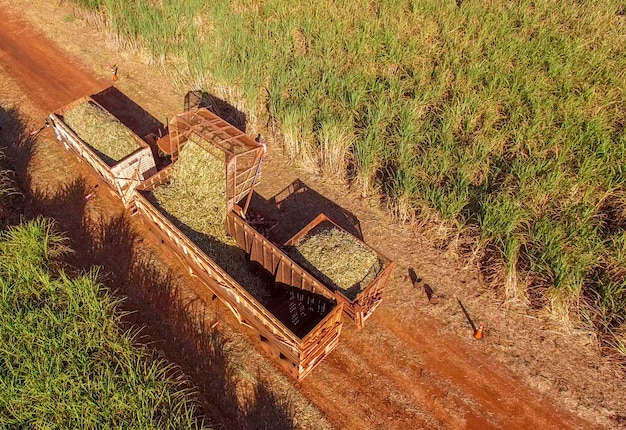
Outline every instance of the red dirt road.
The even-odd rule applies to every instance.
[[[430,318],[416,310],[407,314],[383,303],[361,332],[347,323],[338,348],[303,382],[293,384],[326,418],[337,429],[406,429],[429,428],[456,429],[588,429],[594,426],[580,418],[551,404],[544,396],[525,385],[505,367],[494,360],[471,339],[461,339],[453,334],[439,333],[440,327]],[[85,95],[96,92],[110,84],[100,79],[78,60],[35,31],[25,22],[17,19],[0,5],[0,67],[17,82],[21,91],[42,115]],[[279,169],[282,163],[275,161],[264,170],[265,178],[273,178],[271,169]],[[0,91],[0,102],[9,102]],[[403,279],[393,279],[398,284]]]
[[[29,96],[44,109],[51,111],[64,105],[80,97],[91,93],[105,87],[105,83],[88,70],[83,67],[80,62],[59,50],[50,40],[37,33],[24,22],[11,15],[7,15],[4,10],[0,9],[0,17],[2,37],[0,39],[0,63],[6,70],[11,75],[19,79],[23,84],[25,93]]]

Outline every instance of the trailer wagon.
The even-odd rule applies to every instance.
[[[183,261],[190,274],[195,277],[230,309],[239,322],[254,329],[263,349],[277,360],[286,371],[297,379],[302,379],[337,346],[343,325],[343,306],[327,288],[278,249],[272,256],[274,264],[270,270],[249,257],[234,239],[224,237],[226,219],[235,216],[234,211],[244,214],[243,208],[237,204],[251,194],[259,178],[261,161],[265,150],[264,146],[208,110],[201,107],[175,116],[169,124],[169,136],[159,141],[159,149],[171,155],[172,164],[142,183],[134,192],[131,210],[140,215],[157,241],[165,250]],[[195,184],[194,188],[181,185]]]
[[[239,246],[247,252],[251,261],[259,264],[267,270],[276,274],[276,280],[281,285],[290,285],[297,284],[304,289],[310,288],[303,279],[299,279],[295,274],[306,271],[314,279],[325,288],[324,295],[335,299],[338,303],[342,303],[344,312],[360,329],[382,301],[384,291],[394,267],[395,263],[353,235],[343,229],[323,213],[319,215],[291,238],[283,244],[275,244],[250,223],[243,214],[243,209],[229,212],[227,219],[227,231],[236,239]],[[320,234],[319,244],[314,250],[317,258],[309,261],[310,257],[299,252],[296,245],[322,229],[336,232],[353,245],[352,250],[359,248],[361,255],[342,255],[342,251],[347,252],[351,250],[342,250],[337,246],[329,246],[325,241],[332,240]],[[354,264],[339,265],[338,269],[345,273],[339,274],[352,280],[347,288],[341,288],[341,283],[336,280],[337,274],[329,273],[322,267],[318,267],[315,260],[337,262],[348,259],[355,260],[363,260],[366,253],[372,264],[366,264],[360,276]],[[288,261],[290,266],[299,268],[294,272],[287,269],[283,261]]]
[[[367,320],[382,301],[384,290],[395,266],[394,262],[364,242],[342,228],[322,212],[306,226],[283,245],[283,249],[326,286],[333,291],[338,302],[343,303],[346,315],[355,322],[358,328],[362,328]],[[310,249],[308,254],[302,251],[306,242],[311,243],[316,242]]]
[[[118,120],[115,115],[95,100],[106,98],[108,92],[112,91],[112,86],[97,94],[81,98],[50,114],[49,121],[54,130],[56,138],[63,143],[66,149],[73,152],[81,161],[85,161],[91,168],[123,202],[126,207],[132,199],[132,192],[139,184],[157,172],[153,151],[149,144]]]

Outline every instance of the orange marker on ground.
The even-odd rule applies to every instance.
[[[484,328],[484,324],[480,323],[478,328],[474,333],[474,335],[473,335],[475,339],[482,339],[483,335]]]
[[[111,65],[113,66],[110,66],[111,73],[112,75],[113,81],[117,81],[118,80],[117,71],[118,69],[116,65]]]

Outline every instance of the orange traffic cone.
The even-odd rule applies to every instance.
[[[111,65],[113,66],[110,66],[111,73],[112,75],[113,81],[117,81],[118,80],[117,71],[118,69],[116,65]]]
[[[480,323],[478,329],[475,330],[474,335],[473,333],[474,338],[479,340],[482,339],[484,330],[484,324],[482,323]]]

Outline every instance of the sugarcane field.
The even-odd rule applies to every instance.
[[[0,394],[0,428],[385,429],[626,429],[626,383],[625,190],[621,171],[626,155],[626,11],[617,0],[592,3],[443,1],[314,3],[202,1],[159,2],[0,0]]]

